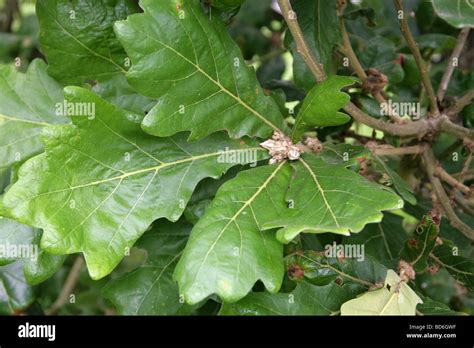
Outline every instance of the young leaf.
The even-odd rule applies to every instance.
[[[225,183],[220,189],[204,215],[194,227],[183,255],[176,268],[174,278],[178,281],[180,290],[187,302],[191,304],[197,303],[215,292],[226,302],[235,302],[246,296],[257,280],[261,280],[270,292],[278,292],[283,278],[282,245],[275,239],[274,231],[262,231],[261,222],[279,214],[285,207],[284,196],[291,172],[289,165],[283,162],[277,165],[264,166],[239,173],[236,178]]]
[[[360,287],[349,286],[349,285],[340,286],[333,282],[324,286],[316,286],[304,281],[297,283],[295,290],[288,294],[282,293],[275,294],[261,293],[252,293],[243,299],[236,303],[231,304],[227,303],[223,304],[219,313],[221,315],[252,315],[256,316],[295,315],[335,315],[339,313],[340,306],[345,302],[354,297],[360,292]]]
[[[300,232],[313,233],[332,232],[347,235],[361,231],[367,223],[377,222],[382,219],[382,210],[391,210],[403,207],[403,201],[396,195],[386,190],[381,186],[370,182],[361,176],[347,169],[341,165],[331,165],[313,155],[303,154],[301,160],[292,163],[294,171],[291,184],[285,199],[290,203],[290,209],[286,209],[279,217],[272,221],[267,221],[263,224],[263,228],[271,228],[284,227],[277,232],[277,238],[282,242],[287,243],[297,236]]]
[[[406,241],[403,249],[402,249],[400,257],[411,264],[416,272],[424,272],[428,266],[429,255],[435,246],[439,230],[437,225],[432,220],[429,216],[424,216],[421,223],[417,227],[412,238]]]
[[[271,135],[274,130],[285,130],[285,124],[276,102],[271,98],[265,96],[256,79],[255,72],[247,66],[238,47],[228,34],[219,16],[208,16],[204,14],[198,0],[144,0],[140,3],[145,13],[129,16],[126,21],[117,22],[115,26],[116,32],[134,64],[127,74],[129,81],[136,90],[144,95],[154,98],[159,98],[159,104],[150,111],[143,121],[143,128],[151,134],[159,136],[169,136],[181,131],[191,131],[190,139],[198,139],[219,130],[227,130],[232,137],[236,138],[247,135],[265,138]]]
[[[126,0],[110,0],[106,1],[82,0],[72,2],[67,0],[38,0],[36,9],[40,25],[40,41],[42,49],[48,59],[49,64],[48,73],[62,83],[70,85],[81,85],[84,81],[100,79],[112,75],[125,73],[125,64],[126,54],[113,32],[113,23],[118,20],[127,18],[129,14],[136,12],[136,8],[132,1]]]
[[[34,302],[36,295],[33,289],[27,284],[23,275],[21,262],[19,261],[6,266],[0,266],[0,315],[7,315],[16,314],[16,312],[26,308]]]
[[[433,0],[432,3],[435,10],[438,15],[439,16],[451,25],[457,28],[474,27],[474,4],[469,0]]]
[[[332,60],[332,53],[333,49],[341,40],[339,28],[339,21],[336,11],[336,0],[320,0],[306,1],[294,0],[291,2],[304,36],[312,52],[319,62],[323,65],[325,69],[329,74]],[[295,77],[295,84],[309,91],[315,84],[315,79],[300,55],[296,53],[296,44],[291,36],[288,33],[288,38],[285,46],[289,46],[294,53],[294,61],[293,66]]]
[[[474,288],[474,262],[470,259],[457,255],[457,248],[453,247],[453,245],[446,240],[444,244],[436,247],[430,256],[436,263],[443,267],[459,282],[472,291]]]
[[[342,304],[341,309],[341,315],[415,315],[417,303],[424,303],[415,292],[404,282],[400,278],[393,270],[389,270],[386,277],[384,287],[378,290],[368,292],[357,298]]]
[[[187,241],[191,226],[184,222],[171,223],[166,221],[160,221],[151,231],[146,233],[137,243],[136,247],[146,250],[148,254],[145,264],[131,272],[109,282],[103,290],[104,295],[114,303],[121,315],[182,315],[191,314],[194,308],[181,302],[177,285],[172,279],[172,273]]]
[[[69,87],[66,91],[68,101],[74,105],[89,105],[95,112],[95,117],[74,116],[75,127],[53,127],[48,129],[46,152],[25,163],[20,169],[18,181],[6,193],[3,202],[11,217],[44,230],[41,247],[57,255],[83,252],[91,275],[96,280],[109,274],[135,242],[153,221],[162,217],[176,221],[182,213],[197,183],[206,177],[217,177],[240,161],[227,162],[222,156],[228,149],[236,157],[244,155],[240,160],[243,164],[260,159],[264,156],[258,147],[251,148],[236,141],[230,141],[221,133],[192,144],[186,143],[183,133],[172,138],[160,139],[146,135],[140,128],[141,117],[126,112],[106,102],[91,92],[81,88]],[[255,156],[248,156],[249,152]]]
[[[336,126],[347,123],[351,118],[347,115],[338,111],[344,107],[350,100],[350,96],[339,90],[354,83],[352,78],[344,76],[330,76],[330,77],[310,90],[305,99],[296,119],[292,135],[293,142],[298,142],[305,131],[315,127]]]
[[[37,59],[31,63],[26,74],[20,73],[12,66],[0,65],[0,93],[1,97],[0,110],[0,168],[7,168],[16,162],[20,163],[43,150],[43,146],[40,139],[40,134],[43,127],[53,124],[68,123],[68,119],[60,115],[56,115],[56,103],[62,103],[64,99],[61,86],[46,74],[46,64],[41,60]]]

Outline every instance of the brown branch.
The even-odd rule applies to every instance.
[[[450,134],[454,135],[459,138],[462,139],[467,139],[473,142],[474,138],[474,129],[469,129],[455,124],[455,123],[451,122],[447,116],[443,115],[441,118],[441,120],[438,125],[440,131],[443,131]]]
[[[427,174],[430,181],[432,183],[433,189],[441,206],[443,209],[445,214],[450,221],[451,225],[456,228],[460,231],[467,237],[472,240],[474,240],[474,230],[472,229],[461,220],[459,218],[456,214],[452,206],[449,198],[447,194],[444,189],[440,180],[436,175],[436,160],[432,151],[428,144],[426,145],[423,154],[423,158]]]
[[[421,138],[433,129],[434,132],[434,125],[438,122],[431,123],[424,119],[404,124],[392,124],[374,118],[365,113],[352,103],[350,103],[343,109],[357,121],[365,124],[375,129],[394,135],[402,137],[414,137]]]
[[[473,216],[474,216],[474,210],[472,206],[473,204],[461,196],[462,195],[457,194],[456,190],[453,190],[452,195],[455,201],[458,205],[464,212]]]
[[[395,147],[388,145],[378,145],[372,146],[368,143],[367,146],[376,156],[382,156],[399,155],[397,156],[406,155],[420,154],[424,151],[424,147],[422,145],[418,145],[402,147]]]
[[[472,193],[471,189],[456,179],[447,172],[439,165],[436,168],[435,174],[443,181],[447,183],[458,190],[467,195],[469,195]]]
[[[56,314],[59,309],[67,303],[68,299],[75,287],[79,279],[81,269],[84,261],[80,255],[75,261],[67,277],[63,287],[58,297],[51,307],[45,311],[45,315],[52,315]]]
[[[465,94],[461,97],[457,99],[454,105],[446,110],[445,109],[445,113],[449,116],[455,115],[462,111],[466,106],[471,104],[472,100],[474,100],[474,90],[470,90]]]
[[[402,17],[400,20],[400,28],[401,32],[405,39],[413,55],[421,75],[422,82],[428,97],[430,106],[431,116],[439,116],[439,111],[438,106],[436,98],[429,76],[427,67],[421,55],[420,51],[416,42],[411,32],[408,24],[407,15],[403,9],[402,0],[393,0],[396,8],[398,12],[402,11]]]
[[[342,45],[340,48],[341,52],[346,55],[349,60],[349,62],[355,72],[362,82],[366,81],[368,77],[358,58],[353,50],[345,25],[345,20],[341,17],[339,18],[341,37],[342,35]],[[392,121],[399,124],[404,122],[401,118],[395,111],[390,108],[388,117],[389,116]],[[374,98],[381,104],[387,103],[387,101],[379,90],[373,93]]]
[[[420,139],[429,132],[435,133],[441,129],[442,130],[462,138],[474,139],[474,131],[453,124],[446,115],[432,119],[424,119],[404,124],[390,124],[374,118],[362,111],[357,106],[350,102],[347,106],[342,108],[357,121],[365,124],[377,130],[383,131],[395,136],[406,137],[416,137]],[[282,13],[293,36],[297,45],[297,50],[314,75],[318,83],[327,78],[326,74],[317,60],[312,54],[304,38],[297,20],[296,14],[292,9],[289,0],[278,0]],[[397,2],[401,0],[393,0]]]
[[[443,99],[448,86],[455,67],[454,60],[458,60],[461,53],[465,44],[467,38],[469,34],[470,28],[466,27],[461,30],[458,36],[456,45],[449,60],[448,65],[443,75],[441,82],[437,91],[437,97],[439,102],[441,103]]]
[[[297,51],[301,56],[315,77],[318,83],[319,83],[327,78],[326,74],[324,70],[320,64],[316,60],[307,44],[298,22],[296,13],[293,10],[289,0],[278,0],[279,5],[283,16],[292,34],[296,44]]]

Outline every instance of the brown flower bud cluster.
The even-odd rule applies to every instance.
[[[411,279],[411,280],[415,279],[416,275],[416,273],[411,264],[403,260],[400,260],[398,268],[399,274],[402,281],[407,282]]]
[[[323,148],[323,144],[317,138],[307,137],[304,141],[303,143],[315,153],[319,153],[321,152]]]
[[[289,138],[280,132],[275,131],[271,139],[267,140],[259,145],[268,150],[270,155],[272,156],[269,163],[271,164],[280,162],[286,159],[292,160],[296,160],[300,158],[301,151],[298,147],[293,144]]]
[[[376,69],[375,68],[371,68],[366,71],[367,75],[367,79],[364,82],[362,86],[363,89],[368,91],[372,93],[374,93],[382,91],[384,87],[388,84],[388,77]]]

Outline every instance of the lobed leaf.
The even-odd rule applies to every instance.
[[[271,221],[266,221],[263,225],[264,229],[282,227],[277,233],[277,238],[282,242],[287,243],[297,236],[301,232],[312,233],[332,232],[347,235],[361,231],[367,223],[377,222],[382,219],[382,210],[388,210],[397,209],[403,207],[403,201],[394,193],[387,191],[384,187],[370,182],[361,176],[347,169],[341,165],[331,165],[317,157],[309,154],[303,154],[300,160],[292,163],[294,171],[291,184],[286,196],[286,201],[289,202],[290,209],[285,210],[279,217]]]
[[[278,292],[283,278],[283,269],[282,246],[275,238],[274,231],[262,231],[261,222],[280,214],[286,208],[284,197],[291,171],[287,163],[283,162],[277,165],[264,166],[242,172],[235,178],[222,185],[212,203],[208,206],[204,215],[193,228],[189,241],[175,271],[174,277],[178,281],[181,292],[188,303],[194,304],[215,293],[227,302],[235,302],[246,296],[257,280],[261,280],[270,292]]]
[[[160,137],[169,136],[181,131],[191,131],[189,140],[196,140],[219,130],[227,130],[233,139],[248,135],[266,138],[272,134],[274,130],[285,130],[285,123],[276,103],[271,97],[266,97],[258,83],[253,69],[247,66],[237,45],[230,37],[219,16],[208,16],[203,12],[199,0],[144,0],[140,3],[145,13],[128,16],[128,20],[115,23],[115,31],[132,60],[133,64],[127,75],[130,83],[139,93],[154,98],[159,98],[159,103],[147,115],[143,121],[143,129],[149,133]]]
[[[292,138],[293,142],[297,142],[302,137],[303,133],[312,128],[316,127],[337,126],[347,123],[351,119],[348,115],[337,111],[348,105],[351,96],[339,90],[354,83],[354,79],[344,76],[330,76],[330,77],[314,87],[309,91],[297,116],[292,134]]]
[[[106,102],[91,92],[77,87],[66,88],[68,102],[95,106],[95,117],[73,116],[75,126],[52,127],[48,129],[46,152],[28,161],[20,168],[18,180],[5,195],[3,203],[10,217],[44,230],[41,245],[46,251],[56,254],[67,254],[83,252],[92,278],[99,279],[109,274],[135,242],[153,221],[162,217],[175,221],[180,217],[197,183],[207,177],[218,177],[232,166],[258,160],[264,156],[260,148],[253,148],[235,141],[229,141],[224,134],[216,134],[199,142],[188,144],[183,134],[164,139],[159,139],[146,135],[140,128],[141,117],[124,111]],[[221,159],[226,150],[238,156],[245,155],[240,161],[229,162]]]

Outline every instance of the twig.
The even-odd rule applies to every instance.
[[[448,65],[444,73],[440,84],[437,93],[437,97],[439,102],[441,103],[443,99],[448,86],[455,67],[454,61],[459,59],[459,56],[462,51],[469,33],[470,29],[471,28],[467,27],[461,30],[458,36],[456,45],[449,60]]]
[[[440,130],[447,132],[462,138],[474,139],[474,130],[470,130],[453,124],[446,115],[428,120],[424,119],[404,124],[390,124],[374,118],[370,116],[361,110],[350,101],[343,109],[357,121],[365,124],[377,130],[383,131],[395,136],[406,137],[416,137],[420,139],[429,132],[435,133]],[[297,20],[296,14],[292,9],[289,0],[278,0],[281,9],[286,22],[292,33],[297,45],[297,50],[314,75],[318,83],[327,77],[317,60],[312,54],[307,45]]]
[[[456,179],[447,172],[439,165],[436,168],[435,174],[443,181],[447,183],[451,186],[457,189],[467,195],[469,195],[472,193],[469,187],[468,187],[461,182]]]
[[[365,124],[375,129],[394,135],[402,137],[414,137],[421,138],[430,131],[434,131],[436,123],[431,123],[424,119],[404,124],[392,124],[374,118],[365,113],[352,103],[350,103],[343,109],[357,121]]]
[[[75,261],[67,277],[63,287],[58,297],[51,307],[45,311],[45,315],[54,315],[62,306],[66,304],[70,295],[74,289],[79,279],[81,269],[84,261],[80,255]]]
[[[278,0],[279,5],[283,16],[292,34],[296,44],[297,51],[301,56],[315,77],[318,83],[319,83],[327,78],[326,74],[321,66],[314,57],[304,38],[304,36],[297,20],[297,16],[292,8],[289,0]]]
[[[474,216],[474,210],[471,206],[470,202],[462,197],[460,196],[462,195],[457,194],[456,190],[453,190],[452,195],[455,201],[462,210],[467,213],[473,216]]]
[[[380,145],[372,146],[368,145],[369,149],[376,155],[379,156],[402,155],[416,154],[420,154],[424,151],[424,147],[420,145],[416,145],[403,147],[399,147],[399,148],[388,145]]]
[[[340,48],[341,52],[349,59],[349,62],[355,72],[362,82],[366,81],[368,77],[358,58],[353,50],[345,25],[345,20],[341,17],[339,18],[341,37],[342,35],[342,45]],[[390,108],[388,117],[389,116],[392,121],[396,123],[403,123],[403,121],[399,115],[395,111]],[[388,103],[379,90],[373,93],[374,98],[381,104]]]
[[[444,115],[443,115],[438,125],[439,129],[440,130],[449,133],[458,137],[458,138],[465,139],[472,141],[474,140],[474,129],[468,129],[461,126],[457,125],[450,121],[448,117]]]
[[[423,153],[423,159],[425,163],[425,168],[429,179],[433,186],[433,189],[436,194],[437,198],[443,209],[452,226],[456,228],[460,231],[467,237],[472,240],[474,240],[474,231],[467,225],[462,221],[459,218],[456,214],[451,204],[448,196],[444,189],[440,180],[436,175],[436,160],[432,151],[429,146],[425,146],[425,150]]]
[[[472,100],[474,100],[474,90],[470,90],[465,94],[461,97],[457,99],[454,105],[446,110],[445,111],[448,116],[456,115],[457,114],[463,110],[466,106],[471,104]]]
[[[439,111],[437,101],[434,92],[429,76],[427,67],[421,55],[420,51],[416,42],[414,39],[409,27],[407,19],[407,15],[403,9],[402,0],[394,0],[395,6],[398,12],[402,11],[402,15],[400,19],[400,28],[401,32],[405,39],[413,55],[421,75],[422,82],[428,97],[430,105],[431,116],[439,116]]]

